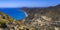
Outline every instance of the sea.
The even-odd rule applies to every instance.
[[[24,12],[19,8],[0,8],[0,12],[2,12],[10,16],[14,19],[17,20],[21,20],[25,18],[26,17]]]

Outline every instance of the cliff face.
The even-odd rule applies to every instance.
[[[0,30],[31,30],[32,28],[27,26],[23,23],[21,21],[17,21],[9,16],[1,12],[0,13]]]
[[[35,30],[55,30],[55,27],[60,27],[60,23],[59,25],[60,21],[60,6],[58,4],[57,6],[44,8],[22,8],[22,10],[26,12],[28,16],[23,20],[23,24],[24,22],[27,26],[31,26],[35,28]]]

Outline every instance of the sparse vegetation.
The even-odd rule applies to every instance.
[[[28,25],[31,26],[35,27],[35,29],[40,30],[56,30],[54,28],[58,26],[58,28],[60,24],[53,24],[54,21],[54,23],[58,23],[59,20],[60,21],[60,3],[59,5],[47,7],[41,8],[29,8],[25,7],[20,9],[24,10],[28,15],[29,16],[25,18],[27,19],[23,19],[26,20],[24,22],[28,27]],[[57,22],[55,22],[56,20]],[[42,16],[44,17],[41,17]],[[53,27],[53,28],[52,29],[52,27]],[[59,23],[60,23],[60,22],[59,22]]]

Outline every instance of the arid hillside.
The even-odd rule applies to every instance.
[[[31,26],[35,28],[35,30],[56,30],[56,29],[60,30],[59,27],[60,29],[60,3],[59,5],[47,7],[41,8],[37,7],[39,8],[29,8],[25,7],[21,8],[24,12],[25,11],[28,16],[24,19],[21,21],[28,26]]]

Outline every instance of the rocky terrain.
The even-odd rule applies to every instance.
[[[26,12],[27,16],[26,18],[21,21],[28,26],[34,27],[35,29],[36,30],[60,30],[60,3],[59,5],[47,7],[41,8],[26,8],[28,7],[21,8],[22,10]]]

